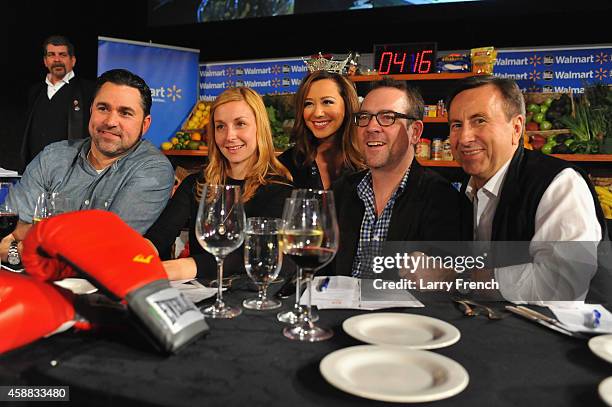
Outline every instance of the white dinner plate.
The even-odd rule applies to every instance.
[[[370,344],[401,347],[411,349],[434,349],[449,346],[457,342],[460,338],[460,331],[453,325],[435,318],[419,315],[399,313],[371,313],[351,317],[343,322],[343,328],[346,333],[357,339]]]
[[[55,280],[55,284],[61,287],[69,290],[78,295],[86,294],[90,294],[99,290],[88,281],[84,279],[80,278],[66,278],[62,280],[56,281]]]
[[[588,345],[592,352],[601,358],[611,363],[612,363],[612,334],[605,335],[601,335],[593,337],[589,340]]]
[[[466,388],[470,379],[467,371],[458,363],[444,356],[428,351],[366,345],[361,345],[338,350],[323,358],[320,364],[321,375],[332,385],[350,394],[374,400],[411,403],[434,401],[454,396]]]
[[[599,394],[601,398],[607,405],[612,407],[612,376],[605,379],[599,384],[598,389]]]

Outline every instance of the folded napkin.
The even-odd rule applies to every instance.
[[[217,288],[213,288],[207,287],[203,285],[196,280],[192,279],[187,279],[185,280],[181,280],[171,281],[170,284],[173,287],[178,289],[182,293],[189,299],[195,303],[197,303],[206,299],[213,297],[217,294]],[[226,290],[225,288],[222,290]]]
[[[571,306],[561,303],[553,305],[548,305],[549,309],[553,312],[558,320],[564,324],[567,329],[577,332],[584,332],[601,334],[608,333],[612,333],[612,314],[605,308],[601,305],[597,304],[587,304],[579,302],[570,302]],[[599,327],[593,327],[593,317],[594,311],[599,312]]]

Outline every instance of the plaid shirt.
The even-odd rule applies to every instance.
[[[394,205],[397,198],[403,191],[406,185],[410,169],[409,167],[402,179],[394,192],[388,201],[380,217],[376,217],[375,198],[373,189],[371,172],[368,172],[362,180],[357,186],[357,192],[359,197],[364,203],[365,210],[361,225],[357,251],[352,267],[352,276],[360,278],[373,278],[374,274],[372,270],[372,257],[378,254],[381,245],[386,239]]]

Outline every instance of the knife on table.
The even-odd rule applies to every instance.
[[[535,315],[535,311],[531,310],[527,311],[522,307],[506,306],[505,308],[509,311],[515,314],[523,317],[539,324],[563,334],[569,336],[576,338],[585,339],[590,338],[582,333],[572,331],[568,329],[548,321],[546,319],[552,319],[541,314],[537,313],[545,317],[545,319]],[[528,311],[533,311],[533,313]]]

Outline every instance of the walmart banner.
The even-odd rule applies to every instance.
[[[231,87],[246,86],[252,88],[261,95],[268,95],[291,94],[296,92],[302,79],[307,73],[307,68],[301,58],[293,58],[289,59],[279,59],[245,62],[216,63],[200,64],[200,100],[211,101],[224,90]]]
[[[532,92],[564,92],[583,93],[585,85],[600,82],[612,85],[612,45],[600,45],[602,46],[562,48],[537,48],[526,50],[498,49],[497,61],[493,71],[496,76],[511,78],[516,80],[522,90]]]
[[[187,117],[197,100],[198,70],[199,51],[197,50],[108,38],[98,37],[98,75],[113,68],[122,68],[127,69],[142,77],[147,83],[151,89],[153,102],[151,114],[153,123],[145,137],[154,144],[158,146],[176,132]]]

